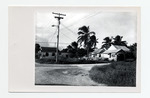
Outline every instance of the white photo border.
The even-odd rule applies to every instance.
[[[141,33],[140,28],[140,7],[136,6],[9,6],[8,9],[8,35],[9,33],[8,40],[8,48],[9,56],[8,54],[9,78],[9,92],[104,92],[102,93],[109,92],[140,92],[141,88],[141,60],[140,56],[141,56],[140,52],[141,48],[141,41],[140,37]],[[138,57],[137,55],[136,83],[136,87],[111,87],[91,86],[38,86],[34,85],[35,77],[35,61],[34,57],[35,41],[35,17],[34,17],[36,10],[41,10],[53,8],[57,8],[59,7],[86,7],[90,9],[92,7],[96,8],[100,8],[105,11],[137,11],[137,46],[138,44],[137,53]]]

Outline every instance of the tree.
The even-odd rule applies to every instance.
[[[105,37],[103,40],[102,44],[101,49],[106,50],[113,44],[113,45],[117,45],[126,46],[127,48],[127,42],[126,41],[122,41],[123,36],[118,35],[116,36],[113,38],[114,37],[109,38],[111,37]]]
[[[38,53],[41,49],[40,45],[37,43],[35,45],[35,53]]]
[[[113,44],[118,45],[120,45],[127,46],[127,42],[126,41],[122,41],[123,36],[117,35],[114,39],[113,37],[114,41]]]
[[[87,51],[83,48],[79,48],[77,54],[78,52],[78,57],[82,57],[86,55],[87,53]]]
[[[135,43],[127,47],[130,49],[131,53],[131,58],[132,56],[135,60],[136,59],[137,51],[137,43]]]
[[[94,35],[90,36],[90,40],[89,41],[91,49],[92,48],[96,48],[96,44],[99,42],[97,40],[99,39],[96,39],[95,32],[92,32],[90,33]]]
[[[74,42],[71,43],[72,49],[72,53],[74,53],[77,58],[78,56],[78,43],[74,41]]]
[[[64,49],[63,48],[62,52],[67,52],[72,54],[72,57],[82,57],[86,55],[86,50],[82,48],[80,48],[78,47],[78,43],[74,41],[75,42],[73,42]]]
[[[81,44],[80,45],[81,47],[83,42],[84,43],[84,47],[88,48],[87,47],[87,46],[89,38],[89,27],[83,26],[78,29],[79,30],[78,35],[79,35],[77,43]]]
[[[37,60],[40,56],[40,53],[39,52],[41,51],[41,47],[37,42],[35,45],[35,57]]]
[[[71,43],[71,45],[73,49],[77,49],[78,47],[78,43],[74,41],[74,42]]]
[[[96,46],[97,40],[95,34],[95,32],[90,32],[89,30],[89,26],[83,26],[78,29],[79,30],[78,35],[79,35],[77,43],[80,45],[81,48],[83,42],[83,46],[87,51],[87,57],[89,53],[89,52],[95,48]]]
[[[110,47],[112,43],[112,39],[109,37],[105,37],[103,40],[101,49],[105,49],[106,50]]]
[[[64,49],[60,52],[66,52],[71,53],[73,57],[75,57],[77,53],[77,46],[76,42],[72,42],[71,45],[69,45]]]
[[[67,48],[67,52],[72,52],[73,49],[71,45],[68,45]]]

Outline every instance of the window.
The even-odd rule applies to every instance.
[[[109,55],[109,58],[111,58],[111,53],[107,54]]]
[[[49,54],[50,53],[46,52],[45,56],[49,56]]]
[[[101,57],[101,54],[99,54],[99,57]]]
[[[55,56],[55,53],[52,53],[52,56]]]
[[[68,58],[68,55],[66,55],[66,58]]]
[[[115,54],[112,54],[112,57],[115,57]]]
[[[61,52],[59,52],[59,55],[61,55]]]

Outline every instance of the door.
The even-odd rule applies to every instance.
[[[117,61],[124,61],[125,59],[125,58],[124,54],[120,53],[122,54],[118,54],[117,57]]]

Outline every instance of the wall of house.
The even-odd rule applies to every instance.
[[[42,58],[48,58],[54,60],[56,59],[56,53],[50,52],[49,51],[48,56],[46,56],[46,52],[42,52],[41,55],[42,53]]]
[[[102,59],[109,58],[109,55],[107,54],[101,54]]]
[[[54,60],[52,59],[56,59],[56,53],[52,52],[48,52],[48,56],[46,56],[46,52],[42,52],[41,55],[42,58],[48,58]],[[70,58],[71,54],[69,53],[63,53],[59,54],[60,59],[61,57],[66,58]]]
[[[101,54],[101,57],[103,60],[108,59],[109,61],[113,61],[111,60],[116,61],[117,61],[117,55],[114,53],[110,53],[112,54]]]
[[[90,57],[91,59],[96,60],[101,59],[101,54],[91,54]]]
[[[117,61],[117,55],[115,53],[111,53],[111,57],[109,59],[110,61],[114,60],[112,61]]]

